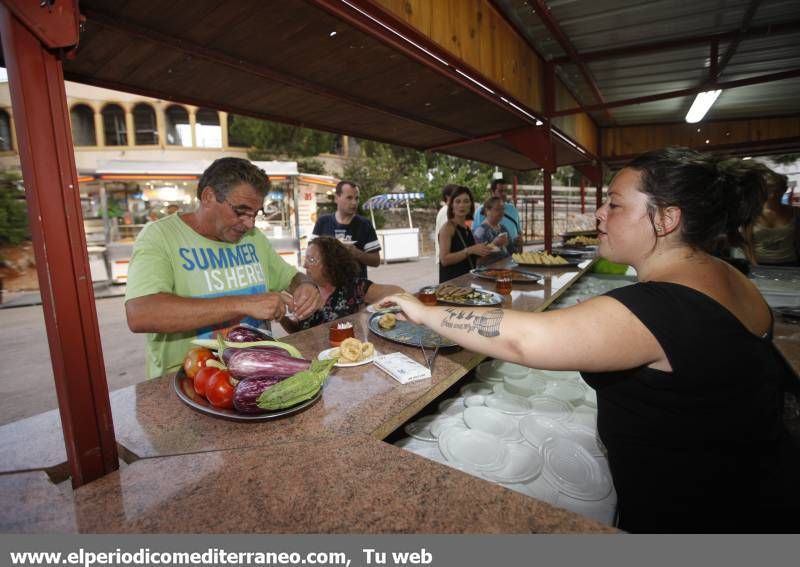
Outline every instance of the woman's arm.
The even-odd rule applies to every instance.
[[[425,325],[447,338],[470,350],[530,367],[558,370],[609,371],[656,364],[660,367],[668,364],[663,350],[650,331],[622,304],[610,297],[598,297],[569,308],[545,313],[531,313],[495,308],[448,307],[427,307],[408,293],[388,297],[383,301],[399,304],[408,320]]]

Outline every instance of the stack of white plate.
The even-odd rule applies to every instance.
[[[512,415],[525,415],[531,413],[534,409],[534,405],[531,399],[524,397],[506,393],[501,395],[495,394],[487,396],[484,403],[488,407],[496,410],[500,412]]]
[[[516,421],[508,415],[500,412],[488,407],[468,407],[464,412],[464,421],[469,428],[487,433],[495,436],[502,441],[515,442],[521,440],[521,435],[519,427]]]
[[[584,401],[586,393],[586,388],[577,381],[569,379],[570,380],[561,380],[548,382],[544,390],[543,394],[565,401],[574,405],[578,405]]]
[[[487,478],[494,481],[506,484],[517,483],[528,481],[536,477],[541,473],[543,466],[543,459],[539,451],[525,444],[519,443],[506,443],[505,446],[508,453],[508,457],[505,464],[501,469],[483,472],[483,475]]]
[[[553,437],[563,437],[568,436],[569,432],[565,425],[548,417],[540,415],[526,415],[519,423],[519,430],[524,439],[532,445],[536,447],[540,447],[549,439]]]
[[[612,487],[611,479],[595,459],[581,446],[570,439],[555,437],[551,437],[544,442],[541,449],[544,460],[543,477],[561,492],[573,498],[590,501],[602,500],[608,496]]]
[[[547,385],[546,380],[541,377],[530,374],[520,377],[506,376],[503,381],[505,390],[509,393],[526,397],[543,393]]]
[[[551,396],[541,395],[527,398],[531,405],[532,409],[529,413],[545,416],[557,421],[565,422],[570,420],[573,412],[573,406],[567,402]]]
[[[442,401],[438,406],[438,410],[441,415],[458,416],[462,414],[465,408],[465,400],[462,396],[457,398],[452,398]]]
[[[469,429],[452,428],[442,432],[438,439],[439,449],[447,460],[462,466],[467,470],[473,470],[482,474],[488,471],[499,471],[507,465],[508,453],[505,443],[500,442],[498,438],[482,431]]]
[[[530,369],[524,366],[500,360],[492,360],[480,364],[476,369],[476,378],[483,382],[502,382],[505,377],[514,377],[521,378],[529,374]]]

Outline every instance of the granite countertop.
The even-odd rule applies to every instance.
[[[0,492],[5,495],[0,520],[2,532],[167,533],[607,533],[616,531],[589,519],[555,507],[418,456],[368,436],[352,435],[327,440],[290,442],[265,447],[200,453],[142,460],[73,491],[51,484],[41,471],[0,476]]]

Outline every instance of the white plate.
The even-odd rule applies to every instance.
[[[438,406],[438,410],[441,415],[454,416],[461,416],[465,408],[465,399],[460,397],[458,398],[452,398],[442,401]]]
[[[490,364],[495,373],[503,377],[509,376],[514,377],[522,377],[528,375],[531,370],[527,367],[513,363],[500,360],[492,360]]]
[[[580,403],[584,400],[586,392],[585,388],[576,381],[566,380],[548,382],[543,394],[557,398],[576,405]]]
[[[493,392],[492,385],[482,382],[474,382],[463,386],[460,390],[461,396],[468,397],[472,395],[488,395]]]
[[[486,397],[485,405],[490,408],[495,409],[503,413],[514,415],[524,415],[532,412],[534,407],[530,399],[523,397],[510,394],[499,395],[495,394]]]
[[[434,436],[431,430],[431,426],[437,416],[428,415],[405,425],[404,430],[408,435],[416,439],[424,441],[432,442],[436,441],[436,436]]]
[[[516,422],[509,416],[493,409],[486,407],[469,407],[464,412],[464,420],[468,427],[475,430],[481,431],[495,436],[505,441],[514,441],[519,440],[519,429]]]
[[[504,443],[494,436],[483,432],[470,429],[464,430],[453,430],[446,431],[439,439],[439,447],[446,458],[451,461],[482,472],[494,470],[499,470],[505,466],[508,457],[508,453]]]
[[[565,437],[569,435],[569,432],[563,424],[544,416],[531,414],[522,418],[519,423],[519,429],[524,439],[534,446],[539,447],[548,439],[555,436]]]
[[[532,405],[532,409],[531,413],[548,417],[557,421],[569,421],[573,412],[573,407],[567,402],[551,396],[540,395],[527,398]]]
[[[586,392],[583,403],[587,406],[594,408],[597,408],[597,398],[596,391],[592,388],[587,386]]]
[[[603,470],[595,459],[580,445],[569,439],[553,437],[545,441],[541,449],[544,457],[544,464],[543,475],[549,481],[554,483],[560,491],[569,496],[577,499],[593,501],[605,498],[610,493],[612,486],[611,479]]]
[[[475,394],[469,396],[465,398],[464,402],[465,408],[476,407],[481,407],[485,405],[485,400],[487,396],[479,394]]]
[[[464,422],[462,417],[446,416],[436,416],[430,427],[430,431],[434,438],[438,439],[444,431],[453,428],[457,428],[460,430],[466,430],[467,426]]]
[[[539,451],[524,444],[516,443],[507,443],[505,446],[509,456],[506,464],[503,468],[496,471],[487,471],[483,474],[488,478],[495,481],[503,483],[519,483],[531,480],[536,477],[541,473],[543,466],[543,459]]]
[[[493,383],[502,382],[503,376],[497,372],[493,365],[493,361],[488,361],[482,363],[477,366],[475,373],[477,380],[486,383]]]
[[[548,381],[573,380],[580,380],[581,378],[580,372],[574,371],[560,371],[554,370],[532,369],[530,371],[533,375],[541,377]]]
[[[499,396],[514,396],[518,395],[507,390],[504,383],[494,383],[493,388],[493,394]]]
[[[546,381],[542,377],[531,374],[521,377],[505,377],[503,382],[506,391],[513,394],[527,397],[529,396],[541,394],[547,385]]]
[[[587,426],[571,423],[566,425],[567,432],[567,437],[580,445],[589,452],[589,454],[595,457],[601,457],[605,456],[602,444],[599,439],[595,430]]]
[[[380,352],[374,351],[372,356],[357,362],[338,362],[334,365],[337,367],[344,367],[342,368],[359,366],[370,363],[374,360],[375,356],[380,356]],[[332,352],[339,347],[333,347],[320,352],[318,355],[318,360],[327,360],[332,358]]]

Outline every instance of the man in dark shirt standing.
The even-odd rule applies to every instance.
[[[348,181],[341,181],[336,185],[335,198],[337,209],[335,214],[322,216],[317,221],[312,232],[312,237],[323,236],[332,236],[347,246],[351,254],[361,265],[361,278],[367,278],[367,266],[377,267],[380,263],[380,244],[376,233],[370,222],[365,218],[356,214],[359,197],[359,189],[355,183]]]

